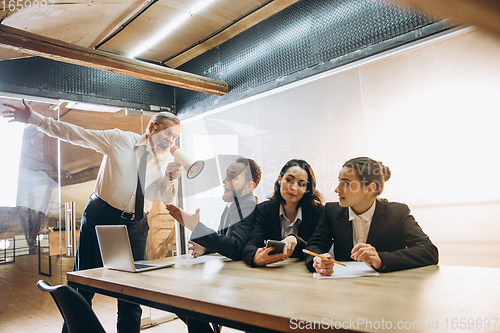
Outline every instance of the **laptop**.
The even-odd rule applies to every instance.
[[[143,260],[134,262],[129,238],[127,228],[125,225],[99,225],[95,227],[102,260],[104,267],[110,269],[137,273],[155,269],[163,268],[173,266],[175,262],[160,262]]]

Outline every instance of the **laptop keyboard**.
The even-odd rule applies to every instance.
[[[135,267],[136,270],[141,269],[147,268],[150,267],[155,267],[152,265],[142,264],[134,263]]]

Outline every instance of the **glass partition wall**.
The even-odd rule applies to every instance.
[[[380,197],[407,204],[413,215],[439,249],[441,264],[500,267],[500,224],[490,217],[500,213],[499,179],[493,171],[500,162],[500,155],[496,153],[500,135],[497,128],[500,121],[498,94],[500,87],[500,44],[478,30],[464,29],[362,60],[274,90],[183,120],[182,125],[183,149],[195,159],[217,160],[220,154],[233,154],[253,158],[262,168],[262,180],[254,192],[260,202],[272,195],[281,167],[292,158],[306,159],[315,171],[318,189],[328,201],[337,202],[338,175],[345,161],[358,156],[368,156],[382,162],[391,168],[391,178]],[[207,186],[184,192],[184,208],[191,213],[200,208],[201,220],[216,230],[225,204],[221,199],[220,179],[214,171],[210,179],[220,181],[211,188]],[[211,169],[207,169],[196,181],[208,176]],[[218,163],[220,174],[225,172],[224,165]]]
[[[46,311],[38,308],[56,309],[50,298],[46,298],[36,287],[38,279],[45,279],[51,284],[66,284],[66,272],[72,271],[81,218],[89,197],[93,193],[96,179],[103,155],[95,150],[78,146],[50,137],[31,126],[18,123],[10,123],[1,117],[2,153],[2,186],[0,208],[0,289],[6,301],[0,305],[0,331],[12,327],[25,327],[32,324],[24,321],[23,317],[32,320],[38,316],[32,311]],[[54,100],[27,100],[37,113],[89,129],[101,130],[118,128],[127,131],[143,134],[152,115],[135,110],[111,109],[106,112],[94,111],[92,105]],[[164,257],[172,253],[170,249],[175,242],[175,224],[160,202],[155,202],[149,214],[148,258]],[[106,310],[109,316],[100,318],[104,326],[115,328],[116,315],[116,302],[113,298],[102,301],[103,295],[94,300],[94,307],[99,314]],[[0,104],[8,103],[22,106],[21,95],[14,98],[0,97]],[[51,331],[60,331],[59,323],[54,323]],[[144,317],[151,317],[150,309],[144,311]],[[29,297],[20,297],[20,290]],[[94,106],[96,110],[107,109]],[[151,322],[151,318],[146,318],[145,322]]]
[[[95,181],[103,155],[96,151],[68,143],[49,136],[39,131],[35,127],[16,123],[9,123],[2,118],[2,127],[3,135],[7,135],[3,142],[7,143],[2,148],[9,170],[2,173],[5,201],[1,203],[1,229],[4,252],[1,263],[13,262],[22,255],[33,256],[33,263],[39,274],[56,278],[58,283],[65,283],[65,272],[71,271],[81,217],[89,197],[94,191]],[[41,114],[89,129],[102,130],[116,128],[143,134],[143,117],[141,112],[138,116],[128,116],[125,110],[119,108],[105,112],[88,111],[88,106],[67,102],[38,102],[28,101],[34,110]],[[1,102],[21,105],[21,101],[12,99]]]
[[[61,225],[60,208],[61,201],[59,184],[59,166],[60,146],[57,140],[49,137],[38,131],[32,126],[16,123],[8,123],[6,119],[1,118],[2,144],[1,148],[4,159],[1,176],[2,180],[2,201],[0,205],[0,234],[2,253],[1,264],[27,264],[26,267],[46,276],[52,276],[52,282],[62,282],[61,268],[67,264],[71,265],[70,261],[60,254],[66,251],[61,242],[61,233],[63,229]],[[34,110],[47,116],[58,118],[57,104],[46,102],[30,102]],[[0,102],[21,105],[21,100],[3,98]]]
[[[49,276],[54,283],[64,283],[65,272],[72,269],[75,243],[82,213],[88,199],[93,190],[102,155],[95,151],[70,144],[48,136],[33,127],[17,123],[9,123],[2,118],[2,153],[6,166],[2,175],[3,190],[0,212],[0,226],[2,254],[1,264],[19,261],[21,256],[27,256],[21,260],[30,260],[30,268],[36,269],[39,274]],[[140,133],[142,132],[142,117],[126,117],[124,112],[109,113],[78,110],[65,102],[53,101],[40,102],[27,100],[33,109],[44,116],[65,121],[91,129],[102,129],[120,127]],[[2,103],[21,105],[20,99],[2,99]]]

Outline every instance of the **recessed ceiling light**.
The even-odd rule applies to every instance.
[[[113,113],[123,109],[122,107],[109,106],[94,104],[89,103],[75,102],[70,101],[66,103],[66,108],[82,110],[88,111],[107,112],[111,112]]]

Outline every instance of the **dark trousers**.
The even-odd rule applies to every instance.
[[[98,201],[90,199],[86,207],[82,216],[77,250],[73,270],[77,271],[99,267],[103,267],[95,229],[95,225],[126,225],[128,230],[134,260],[145,260],[147,235],[149,228],[146,216],[142,221],[124,219],[114,212],[107,208]],[[138,333],[140,330],[140,324],[142,312],[140,305],[120,300],[118,300],[117,333]],[[79,289],[78,291],[87,301],[91,306],[94,293]],[[64,323],[62,331],[64,333],[68,332],[66,325]]]
[[[188,330],[188,333],[214,333],[214,331],[209,323],[182,316],[178,316],[178,318],[182,320],[186,325]]]

